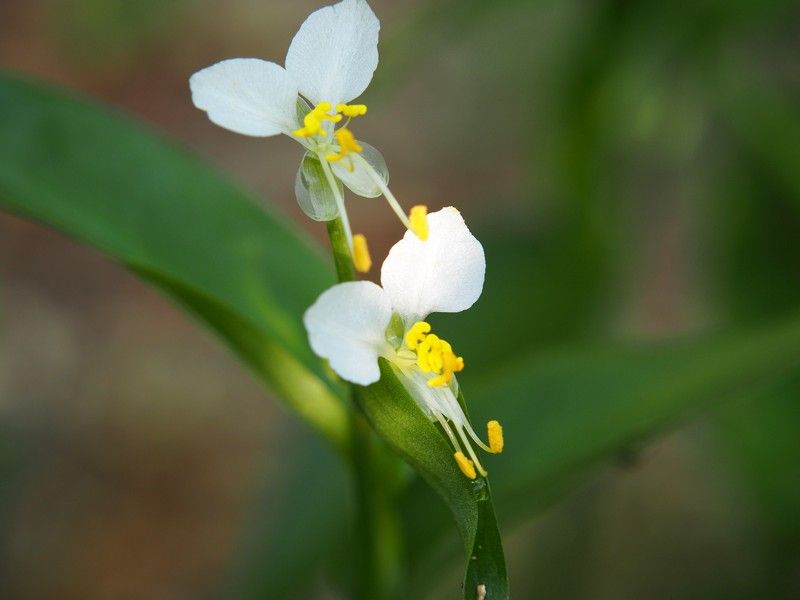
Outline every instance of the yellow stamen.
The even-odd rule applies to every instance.
[[[416,352],[416,362],[421,371],[428,373],[434,373],[436,376],[427,381],[430,386],[444,386],[450,383],[454,373],[462,371],[464,367],[464,359],[455,354],[450,343],[431,333],[431,327],[427,322],[418,321],[405,333],[405,342],[409,349]]]
[[[441,371],[441,366],[436,369],[436,363],[442,361],[436,359],[441,357],[439,354],[440,338],[434,334],[428,334],[424,340],[419,345],[417,349],[417,364],[423,372]]]
[[[345,116],[351,118],[365,115],[368,110],[367,106],[363,104],[355,104],[351,105],[345,104],[338,104],[336,107],[337,112],[341,113]]]
[[[335,132],[335,138],[339,144],[341,149],[341,152],[346,153],[352,152],[359,153],[363,152],[363,148],[359,145],[351,131],[346,128],[341,128]]]
[[[330,115],[329,112],[333,106],[327,102],[321,102],[305,115],[303,119],[304,127],[294,131],[294,134],[300,137],[312,137],[318,134],[322,131],[323,135],[326,133],[322,126],[322,121],[329,121],[337,124],[342,118],[342,114]]]
[[[428,385],[432,387],[443,386],[447,385],[451,380],[453,375],[452,371],[446,371],[442,374],[427,381]]]
[[[457,451],[454,455],[456,462],[463,474],[469,478],[474,480],[477,476],[475,468],[473,461],[467,458],[461,451]]]
[[[353,262],[356,270],[362,273],[365,273],[369,271],[372,265],[372,260],[368,248],[366,237],[362,234],[355,234],[353,237]]]
[[[417,236],[420,240],[427,240],[428,236],[427,211],[427,207],[423,205],[415,205],[410,211],[409,216],[410,228]]]
[[[498,454],[502,452],[504,447],[503,428],[497,420],[488,421],[487,430],[490,448],[492,453]]]
[[[427,322],[419,321],[414,324],[408,331],[405,336],[406,345],[412,350],[416,350],[419,343],[425,339],[427,333],[431,332],[431,326]]]
[[[304,118],[304,127],[294,131],[294,135],[301,137],[311,137],[317,134],[321,128],[321,123],[314,113],[310,111]]]
[[[462,357],[457,357],[452,351],[444,356],[444,369],[454,372],[461,372],[464,368],[464,361]]]
[[[335,139],[339,145],[340,149],[338,153],[331,153],[326,156],[326,160],[333,162],[339,161],[352,152],[359,153],[363,151],[362,145],[359,145],[351,131],[344,127],[340,127],[334,134]]]

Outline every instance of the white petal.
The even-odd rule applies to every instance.
[[[379,380],[380,374],[377,359],[388,345],[385,339],[385,331],[391,318],[392,311],[389,299],[381,287],[367,281],[341,283],[325,291],[305,313],[304,322],[312,349],[319,356],[327,359],[335,372],[345,380],[361,385],[368,385]]]
[[[252,58],[223,60],[196,73],[189,80],[195,106],[208,112],[210,120],[220,126],[240,134],[262,137],[291,132],[297,128],[296,106],[298,91],[293,79],[284,68],[274,63]]]
[[[346,103],[360,95],[369,84],[378,63],[377,43],[380,25],[377,18],[365,0],[344,0],[336,4],[322,8],[312,13],[302,25],[290,44],[285,63],[288,71],[295,79],[301,93],[315,105],[323,101],[330,102],[334,106],[338,103]]]
[[[433,312],[457,312],[465,310],[474,304],[482,292],[485,270],[485,256],[481,244],[469,231],[460,213],[454,207],[448,207],[428,215],[429,237],[424,242],[408,230],[403,239],[393,246],[382,266],[381,283],[391,300],[393,309],[404,317],[407,325],[421,319]]]

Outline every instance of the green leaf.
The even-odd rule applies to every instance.
[[[268,452],[280,457],[281,468],[262,482],[262,488],[254,499],[237,551],[233,557],[230,581],[220,596],[242,600],[271,598],[296,599],[315,597],[313,588],[324,581],[323,566],[331,548],[340,548],[352,525],[342,526],[347,521],[349,487],[344,469],[328,445],[299,423],[288,423],[286,428],[267,441]]]
[[[800,515],[797,508],[800,504],[800,443],[800,373],[791,378],[772,386],[744,402],[731,403],[717,411],[713,423],[723,450],[742,488],[739,495],[749,501],[757,514],[761,527],[756,529],[753,544],[763,558],[764,571],[762,587],[769,597],[791,597],[791,590],[796,582],[796,567],[800,552]]]
[[[307,240],[275,213],[256,205],[255,201],[188,153],[130,120],[86,100],[0,72],[0,208],[42,222],[96,248],[166,291],[219,333],[277,393],[342,451],[346,444],[347,414],[336,389],[328,386],[319,361],[310,353],[300,316],[321,290],[333,282],[331,267]]]
[[[800,200],[800,154],[797,148],[797,140],[800,135],[800,115],[795,104],[775,90],[761,75],[755,75],[753,68],[743,68],[738,64],[728,64],[718,86],[721,109],[721,114],[742,145],[746,147],[769,170],[775,181],[780,182],[792,193],[792,198],[796,201]]]
[[[614,456],[713,403],[744,396],[800,366],[800,319],[795,315],[793,319],[757,329],[703,339],[562,353],[547,357],[524,359],[471,386],[474,412],[497,418],[505,425],[507,450],[490,468],[495,487],[503,506],[515,505],[521,510],[547,499],[548,492],[599,460]]]
[[[453,458],[453,450],[442,435],[424,414],[396,376],[392,367],[386,360],[380,358],[381,380],[371,386],[358,388],[358,402],[374,429],[417,470],[434,491],[444,500],[454,517],[463,542],[467,566],[463,598],[473,600],[477,597],[477,585],[486,586],[486,600],[498,600],[508,598],[508,588],[503,550],[496,521],[488,482],[484,479],[470,480],[461,473]]]
[[[470,392],[474,424],[495,417],[503,423],[506,442],[504,453],[487,461],[498,507],[507,520],[535,514],[583,477],[591,466],[617,456],[623,457],[642,443],[680,421],[723,401],[744,398],[800,366],[800,318],[796,318],[752,330],[706,338],[654,344],[566,350],[544,356],[523,357],[487,378],[470,382],[468,369],[460,377]],[[438,566],[430,551],[438,551],[438,561],[443,560],[441,515],[423,485],[412,485],[403,500],[410,556],[414,559],[412,581],[427,579]]]

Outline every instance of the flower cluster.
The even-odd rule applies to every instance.
[[[427,215],[427,239],[423,240],[410,231],[392,247],[381,268],[381,285],[366,281],[341,283],[324,292],[308,310],[304,319],[312,348],[317,355],[327,359],[334,371],[346,380],[359,385],[368,385],[380,379],[378,360],[381,356],[390,362],[407,389],[428,416],[440,424],[453,446],[459,467],[470,478],[486,474],[474,450],[472,443],[492,453],[503,451],[502,431],[496,420],[488,424],[489,445],[484,444],[473,430],[458,401],[458,386],[455,374],[464,368],[464,360],[453,352],[451,344],[432,333],[426,317],[433,312],[460,312],[472,306],[482,293],[485,270],[485,258],[482,246],[468,229],[459,211],[451,206]]]
[[[485,269],[484,250],[455,208],[450,207],[428,214],[426,206],[414,206],[407,216],[388,186],[388,171],[381,153],[355,136],[349,126],[353,119],[368,114],[366,104],[349,104],[365,91],[377,66],[379,22],[365,0],[344,0],[311,13],[290,43],[284,66],[254,58],[224,60],[194,74],[190,80],[193,101],[214,123],[238,133],[260,137],[284,134],[300,143],[305,151],[295,182],[297,201],[308,216],[319,221],[341,219],[356,270],[366,273],[372,264],[364,234],[352,234],[344,201],[343,186],[362,197],[383,196],[408,231],[390,251],[381,268],[381,287],[369,281],[339,283],[323,293],[305,314],[304,321],[312,348],[343,379],[364,387],[380,380],[379,357],[388,360],[403,384],[429,418],[440,425],[453,446],[455,462],[468,478],[487,475],[475,452],[475,446],[495,454],[503,450],[502,428],[496,420],[487,424],[488,445],[475,433],[459,403],[456,374],[464,369],[464,359],[456,354],[451,344],[434,333],[426,317],[433,312],[460,312],[474,305],[482,292]]]

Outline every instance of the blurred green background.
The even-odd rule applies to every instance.
[[[380,68],[364,99],[371,113],[353,124],[356,134],[381,149],[390,167],[393,191],[405,205],[458,206],[486,248],[488,267],[485,295],[472,312],[437,318],[437,325],[469,361],[463,385],[522,353],[556,354],[564,347],[650,341],[761,324],[791,314],[800,304],[800,6],[789,1],[703,0],[692,2],[464,0],[371,1],[382,23]],[[279,560],[292,531],[280,519],[283,502],[302,485],[310,501],[302,528],[314,528],[316,479],[298,481],[298,474],[320,472],[315,439],[262,391],[219,343],[154,291],[102,256],[32,222],[0,214],[0,596],[7,598],[229,598],[231,581],[243,578],[263,560]],[[710,407],[619,458],[551,501],[537,517],[519,521],[497,514],[505,535],[513,595],[518,598],[800,598],[800,373],[738,400]],[[280,62],[297,27],[318,2],[174,0],[0,1],[0,65],[59,83],[129,111],[174,135],[324,241],[324,228],[305,219],[295,203],[292,185],[300,149],[287,139],[252,140],[215,127],[189,101],[188,75],[224,57],[255,56]],[[377,265],[402,231],[382,201],[349,200],[354,229],[368,232]],[[312,583],[302,598],[339,598],[321,570],[300,568],[297,574]],[[443,599],[461,574],[458,564],[439,573]],[[321,472],[342,479],[334,460]],[[477,414],[505,418],[482,406]]]

